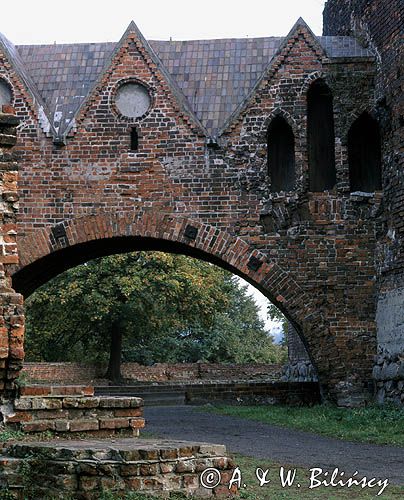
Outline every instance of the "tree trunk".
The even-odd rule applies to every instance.
[[[116,384],[122,383],[121,368],[122,344],[123,333],[121,325],[118,319],[112,324],[109,362],[107,371],[106,376],[109,380]]]

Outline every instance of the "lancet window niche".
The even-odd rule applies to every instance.
[[[381,189],[381,143],[379,126],[376,120],[371,117],[368,113],[364,112],[353,122],[348,133],[348,154],[350,185],[351,192],[360,191],[369,192],[373,192]]]
[[[268,164],[268,173],[272,192],[287,191],[293,190],[295,186],[295,138],[291,126],[282,116],[278,115],[271,122],[268,128],[267,138]]]
[[[331,91],[323,79],[318,79],[313,82],[310,87],[307,94],[307,131],[308,151],[309,173],[309,185],[310,191],[316,192],[328,190],[332,189],[336,183],[335,154],[335,141],[333,111],[333,97]]]

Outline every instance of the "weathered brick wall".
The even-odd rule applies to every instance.
[[[170,364],[160,363],[150,366],[145,366],[135,363],[123,363],[121,372],[124,379],[129,382],[189,382],[201,380],[218,380],[229,381],[258,379],[267,380],[273,380],[280,377],[282,366],[277,364],[245,364],[241,365],[231,364],[214,364],[206,363],[184,364]],[[44,363],[24,363],[22,374],[30,380],[47,383],[84,383],[104,378],[107,366],[102,364],[66,363]]]
[[[372,359],[376,351],[374,258],[381,211],[381,193],[370,197],[350,196],[349,188],[346,139],[348,130],[358,111],[374,106],[374,62],[370,59],[328,59],[308,29],[300,22],[283,46],[249,100],[220,136],[218,149],[207,147],[204,134],[176,98],[160,67],[152,61],[136,31],[128,33],[107,70],[76,118],[75,127],[68,136],[65,145],[54,144],[33,100],[10,65],[0,67],[13,85],[15,107],[22,124],[17,145],[21,168],[20,240],[21,271],[15,274],[15,283],[25,294],[64,268],[102,254],[139,248],[179,251],[220,264],[244,276],[279,306],[305,338],[326,394],[344,404],[363,402],[371,379]],[[326,81],[334,95],[335,138],[337,185],[335,190],[322,193],[309,193],[306,134],[306,95],[310,82],[320,77]],[[295,135],[297,179],[295,191],[286,193],[270,193],[267,170],[266,134],[270,120],[278,112],[287,118]],[[140,143],[138,152],[129,152],[130,123],[119,118],[110,105],[117,83],[134,75],[153,89],[152,111],[138,123]],[[195,240],[186,236],[185,231],[189,224],[198,230]]]
[[[401,361],[404,348],[404,166],[403,146],[404,134],[403,82],[404,48],[402,39],[404,27],[404,6],[401,0],[374,0],[370,2],[363,0],[328,0],[324,12],[324,35],[342,35],[353,34],[361,39],[374,50],[377,60],[375,80],[375,98],[374,113],[381,125],[383,152],[383,172],[384,210],[382,219],[383,223],[378,231],[375,251],[376,259],[378,299],[377,314],[377,335],[380,352],[376,359],[377,369],[378,400],[383,401],[384,394],[390,394],[389,399],[397,400],[397,391],[404,401],[403,379],[400,387],[396,376],[386,378],[384,384],[382,379],[388,371],[387,366]],[[384,369],[380,370],[382,364]]]

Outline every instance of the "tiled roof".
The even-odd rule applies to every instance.
[[[57,132],[62,133],[85,98],[103,69],[116,43],[94,43],[92,44],[62,44],[18,46],[18,50],[25,64],[26,69],[35,83],[51,114],[50,118],[54,125]]]
[[[215,134],[229,116],[249,93],[267,66],[282,42],[283,37],[267,37],[261,38],[227,39],[184,41],[149,41],[151,46],[188,101],[190,107],[210,133]],[[108,62],[115,47],[116,43],[94,43],[88,44],[21,45],[17,48],[26,69],[51,113],[51,119],[59,133],[63,132]],[[329,57],[366,57],[372,54],[366,49],[362,48],[353,37],[317,37]]]

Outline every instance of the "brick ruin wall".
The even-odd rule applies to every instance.
[[[172,364],[160,363],[150,366],[144,366],[137,363],[122,363],[122,375],[126,383],[147,382],[171,382],[187,383],[219,380],[231,382],[242,380],[264,380],[271,381],[280,379],[282,372],[282,366],[278,364],[245,364],[241,365],[233,364],[191,363]],[[22,371],[22,379],[29,383],[60,384],[72,384],[95,383],[105,384],[106,364],[72,363],[49,363],[51,362],[33,363],[26,362]]]
[[[328,0],[324,12],[324,35],[353,35],[372,48],[377,55],[377,69],[375,83],[375,93],[376,111],[379,121],[382,126],[384,208],[381,227],[378,232],[375,249],[377,278],[377,328],[378,354],[375,358],[375,367],[373,373],[377,386],[377,398],[378,402],[389,401],[404,402],[404,150],[404,113],[403,90],[404,46],[402,41],[404,29],[404,3],[400,0]]]

